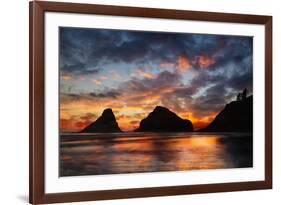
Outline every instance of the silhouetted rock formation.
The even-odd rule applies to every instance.
[[[118,124],[113,113],[112,109],[108,108],[109,109],[105,109],[102,114],[96,121],[92,123],[81,131],[81,132],[88,133],[107,133],[122,132],[118,125]]]
[[[134,131],[141,132],[189,132],[193,131],[193,126],[191,122],[192,121],[182,119],[174,113],[165,107],[157,106],[145,119],[141,120],[139,128]]]
[[[238,101],[234,101],[226,105],[225,107],[207,127],[203,129],[202,129],[198,131],[215,132],[249,132],[253,130],[253,96],[249,96],[251,97],[245,97]],[[247,94],[243,94],[244,96]]]

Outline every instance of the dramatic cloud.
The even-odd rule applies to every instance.
[[[190,61],[187,57],[183,56],[179,56],[177,60],[177,67],[180,72],[184,72],[191,68],[192,66],[191,62]]]
[[[252,55],[252,38],[231,36],[211,35],[168,33],[139,32],[127,31],[90,29],[68,28],[60,28],[60,68],[65,71],[86,73],[96,72],[98,67],[113,62],[137,63],[141,64],[151,61],[156,62],[163,59],[167,62],[178,64],[179,68],[186,69],[191,67],[191,60],[196,60],[199,66],[206,67],[210,65],[216,66],[223,65],[229,61],[238,62],[242,60],[246,56]],[[203,55],[198,57],[198,55]]]
[[[59,61],[60,73],[60,99],[61,127],[63,131],[77,131],[96,119],[104,109],[109,107],[113,109],[120,127],[125,130],[132,130],[136,128],[141,120],[158,105],[166,106],[183,118],[187,118],[192,121],[196,129],[206,126],[227,103],[235,99],[237,93],[246,88],[252,93],[253,74],[253,37],[198,34],[169,33],[161,32],[124,31],[118,30],[70,28],[62,27],[59,32],[60,38],[60,57]]]
[[[195,61],[198,65],[200,68],[207,68],[211,65],[215,64],[216,61],[212,58],[205,56],[198,56],[197,58],[196,56],[196,61]]]
[[[92,92],[88,94],[92,97],[99,98],[117,98],[120,94],[118,92],[114,91],[108,91],[110,92],[100,93],[96,93]]]

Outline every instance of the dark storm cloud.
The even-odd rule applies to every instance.
[[[178,73],[174,73],[167,71],[162,71],[156,78],[152,79],[146,79],[148,78],[142,79],[137,79],[135,78],[124,83],[120,85],[119,89],[122,91],[127,92],[145,92],[162,88],[174,86],[180,82],[181,77]]]
[[[76,101],[80,100],[81,96],[80,94],[68,93],[60,93],[60,100],[67,100]]]
[[[83,93],[76,93],[78,94],[70,93],[61,93],[61,100],[65,100],[76,101],[83,99],[87,99],[96,98],[96,99],[101,98],[116,98],[120,96],[121,94],[115,90],[110,90],[108,91],[103,92],[95,93],[97,92]]]
[[[239,56],[236,55],[238,48],[234,49],[232,53],[233,55],[229,53],[235,46],[236,45],[232,45],[230,50],[225,49],[225,55],[228,60],[223,60],[216,62],[217,67],[214,70],[212,65],[207,69],[202,69],[195,78],[192,78],[191,85],[195,87],[211,87],[206,91],[205,95],[209,95],[218,94],[222,95],[227,93],[227,89],[231,90],[235,93],[239,92],[245,88],[251,91],[252,90],[253,76],[253,68],[252,49],[252,45],[241,47],[242,50]],[[230,45],[234,44],[230,39],[231,43],[226,43]],[[238,42],[236,46],[238,46],[242,46]],[[245,41],[248,41],[247,37]],[[243,40],[238,40],[239,42]]]
[[[186,98],[190,99],[192,95],[196,93],[198,90],[198,88],[194,86],[185,86],[181,87],[175,88],[172,94],[177,97],[185,98],[188,99]]]
[[[119,92],[113,91],[109,91],[107,92],[101,93],[97,93],[93,92],[89,93],[90,96],[96,98],[117,98],[120,94]]]
[[[214,63],[209,66],[206,70],[203,69],[196,78],[194,78],[190,84],[184,87],[175,87],[172,93],[165,94],[163,101],[177,102],[176,98],[183,98],[190,101],[192,96],[201,88],[211,85],[213,86],[204,92],[203,95],[191,101],[195,109],[200,110],[205,110],[215,108],[225,103],[226,99],[226,88],[232,88],[234,95],[245,87],[251,90],[252,84],[252,59],[248,57],[252,55],[252,38],[248,37],[209,35],[185,34],[153,33],[149,32],[133,32],[108,30],[86,29],[64,28],[60,30],[61,44],[61,67],[63,71],[72,73],[75,72],[83,74],[98,72],[98,67],[103,63],[122,62],[129,63],[160,62],[162,61],[174,63],[179,55],[185,56],[192,61],[201,55],[207,56],[213,59]],[[181,78],[180,74],[165,71],[161,73],[154,79],[132,79],[122,84],[119,88],[119,92],[146,92],[172,86],[178,85]],[[90,93],[89,96],[94,97],[110,97],[115,98],[119,95],[113,92],[105,93]],[[200,66],[198,61],[194,61],[193,66],[198,69]],[[236,67],[230,70],[231,65]]]
[[[243,60],[247,58],[253,54],[253,42],[252,37],[238,37],[230,36],[232,37],[223,36],[225,37],[221,37],[221,41],[223,41],[222,45],[223,45],[218,51],[214,53],[214,56],[216,60],[216,63],[211,67],[221,67],[226,65],[230,63],[230,62],[236,64],[238,68],[238,69],[242,67],[238,65],[243,62]]]
[[[219,72],[215,75],[212,75],[212,72],[202,72],[191,82],[192,88],[207,88],[199,96],[192,99],[190,105],[191,109],[195,111],[199,117],[201,115],[203,116],[211,111],[220,111],[226,104],[235,99],[235,96],[245,88],[247,88],[252,94],[252,85],[253,81],[252,71],[246,70],[242,72],[242,68],[240,73],[232,72],[230,76],[225,76],[225,72]]]
[[[251,91],[252,90],[253,82],[253,76],[252,72],[248,72],[242,75],[236,75],[232,77],[232,78],[227,81],[227,87],[233,88],[234,90],[238,91],[243,89],[246,88]]]
[[[226,92],[226,86],[223,86],[223,84],[219,82],[218,82],[206,90],[206,94],[209,96],[215,96],[213,97],[219,96],[223,96],[223,98]]]
[[[177,73],[172,73],[167,71],[163,71],[154,79],[144,79],[143,82],[146,86],[148,86],[152,88],[160,86],[158,87],[173,85],[179,83],[181,76]]]
[[[62,72],[66,72],[67,73],[86,75],[91,74],[95,74],[99,73],[100,69],[96,68],[95,69],[91,69],[87,68],[87,65],[83,63],[77,63],[75,64],[64,64],[61,68]]]
[[[202,117],[207,115],[213,112],[219,112],[224,107],[227,102],[225,99],[218,96],[211,96],[208,98],[204,97],[200,97],[195,100],[191,101],[189,108],[194,112],[195,112],[198,117]]]
[[[193,99],[191,107],[194,110],[198,113],[204,115],[206,111],[207,112],[216,110],[216,111],[224,106],[229,100],[227,94],[226,87],[221,84],[222,83],[218,82],[212,86],[205,91],[203,95],[201,95],[197,98]]]
[[[206,70],[204,70],[200,72],[196,77],[192,79],[191,84],[195,87],[204,87],[217,82],[221,82],[221,81],[225,80],[225,75],[222,73],[215,74],[215,75]]]
[[[156,32],[126,31],[98,29],[64,28],[60,28],[60,66],[62,70],[69,72],[86,72],[97,71],[98,67],[104,64],[116,62],[134,63],[139,64],[167,62],[175,63],[178,56],[184,56],[191,60],[195,67],[200,67],[197,61],[195,61],[196,57],[203,55],[213,59],[214,63],[209,67],[216,68],[227,65],[231,62],[238,64],[242,62],[246,57],[252,54],[252,37],[229,36],[215,35],[188,34]]]

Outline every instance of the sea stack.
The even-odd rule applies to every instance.
[[[253,96],[250,96],[242,100],[233,101],[226,105],[225,107],[207,127],[203,129],[202,129],[198,131],[209,132],[251,132],[253,129]]]
[[[100,117],[94,122],[89,125],[80,132],[84,133],[107,133],[122,132],[118,125],[118,124],[114,115],[112,109],[108,108],[109,109],[105,109]]]
[[[139,132],[192,132],[193,130],[193,126],[190,120],[185,120],[181,118],[167,108],[161,106],[157,106],[145,119],[141,120],[139,128],[134,131]]]

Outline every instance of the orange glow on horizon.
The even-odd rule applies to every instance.
[[[93,98],[86,94],[81,94],[80,99],[75,99],[71,98],[66,95],[61,95],[60,100],[60,127],[62,131],[67,132],[79,131],[97,119],[102,113],[104,109],[111,108],[113,111],[120,128],[124,131],[132,131],[139,127],[140,121],[146,117],[158,105],[166,107],[179,116],[184,119],[189,119],[193,124],[195,130],[206,127],[216,116],[217,112],[210,112],[203,116],[199,116],[195,111],[185,108],[188,110],[184,112],[182,108],[173,107],[173,105],[163,104],[162,97],[175,91],[179,87],[173,87],[168,86],[160,88],[154,89],[142,92],[131,94],[122,93],[122,95],[116,98]],[[91,118],[86,118],[87,114],[91,114]]]
[[[208,115],[209,116],[200,117],[194,116],[196,115],[192,112],[181,112],[177,114],[181,117],[181,118],[190,120],[192,123],[195,131],[196,130],[201,129],[206,127],[207,126],[213,121],[215,117],[218,113],[216,112],[214,112]]]
[[[153,109],[150,111],[144,111],[142,107],[127,107],[121,108],[113,109],[116,119],[121,130],[126,131],[132,131],[138,128],[140,121],[146,117]],[[96,112],[95,108],[92,107],[94,115],[98,116],[90,120],[83,120],[78,117],[71,117],[74,116],[83,116],[86,112],[90,112],[86,107],[85,111],[81,110],[79,111],[77,110],[74,115],[67,112],[61,111],[60,128],[64,131],[79,131],[81,130],[96,120],[101,114],[103,110]],[[174,112],[179,116],[184,119],[190,120],[193,124],[194,130],[197,130],[205,127],[210,124],[215,117],[217,113],[212,113],[208,116],[202,117],[196,117],[193,112],[182,113],[180,112]]]

